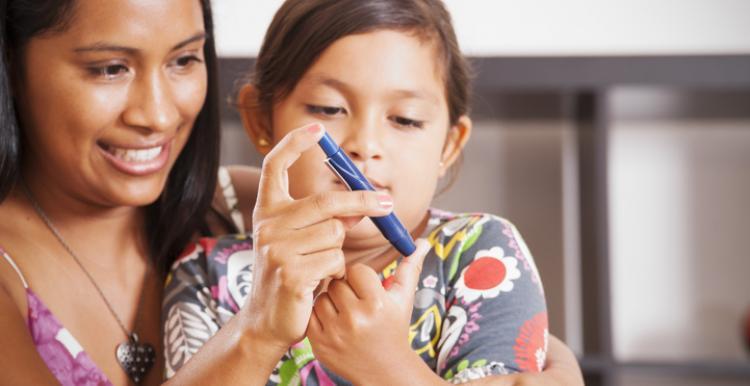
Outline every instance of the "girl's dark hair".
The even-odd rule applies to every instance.
[[[460,117],[468,113],[469,105],[470,83],[469,66],[460,51],[452,24],[450,15],[441,0],[287,0],[277,12],[268,29],[255,65],[255,71],[251,81],[258,93],[258,106],[263,114],[270,114],[275,103],[287,96],[291,92],[308,69],[327,47],[339,39],[349,35],[360,34],[385,29],[409,32],[435,44],[445,84],[445,89],[451,125],[455,124]]]
[[[162,274],[167,271],[171,263],[189,242],[202,222],[210,205],[216,185],[220,143],[219,108],[217,65],[210,0],[200,0],[203,12],[204,27],[208,36],[204,48],[205,61],[208,75],[206,100],[195,122],[191,135],[171,171],[165,188],[158,200],[146,208],[146,230],[149,250],[158,271]],[[0,21],[1,25],[0,46],[3,55],[0,61],[0,202],[4,199],[19,179],[21,167],[22,129],[19,125],[14,104],[11,77],[21,69],[10,70],[9,67],[23,65],[13,58],[22,57],[21,53],[30,39],[46,34],[64,31],[72,21],[75,11],[76,2],[72,0],[0,0]]]

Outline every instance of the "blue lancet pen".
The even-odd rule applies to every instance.
[[[346,154],[326,132],[318,142],[327,157],[326,163],[329,167],[348,188],[353,191],[364,190],[375,191],[372,185],[354,164]],[[370,217],[373,222],[387,240],[404,256],[409,256],[417,249],[409,233],[393,212],[385,216],[377,217]]]

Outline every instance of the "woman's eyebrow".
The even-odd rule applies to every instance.
[[[114,44],[102,41],[101,42],[97,42],[87,46],[74,48],[74,51],[78,53],[91,52],[97,52],[108,51],[121,52],[132,55],[141,50],[136,48]],[[175,45],[171,50],[172,51],[178,50],[191,43],[198,41],[207,39],[208,36],[206,32],[201,31]]]

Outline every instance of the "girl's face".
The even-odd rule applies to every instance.
[[[420,225],[431,202],[439,179],[455,159],[468,136],[471,122],[463,116],[458,126],[450,127],[442,69],[436,64],[437,52],[434,44],[408,33],[384,30],[363,34],[347,36],[333,43],[308,70],[289,96],[275,106],[272,116],[273,143],[277,142],[291,130],[314,121],[322,122],[328,131],[377,189],[388,192],[394,199],[395,211],[406,227],[413,231]],[[295,199],[321,192],[347,189],[324,164],[324,153],[317,148],[305,153],[289,170],[290,193]],[[364,220],[347,233],[345,247],[359,250],[388,244],[371,221]]]
[[[68,29],[33,38],[26,46],[22,57],[16,59],[20,76],[14,87],[25,135],[24,164],[26,179],[43,179],[39,183],[62,191],[87,202],[103,206],[141,206],[155,201],[161,193],[171,168],[188,139],[194,122],[206,99],[207,79],[203,50],[205,32],[200,2],[195,0],[112,0],[105,1],[77,0]]]

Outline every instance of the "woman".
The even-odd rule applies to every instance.
[[[5,219],[0,226],[0,342],[0,384],[161,384],[163,366],[159,344],[159,315],[163,271],[200,228],[215,187],[219,143],[214,46],[209,2],[196,0],[118,1],[13,0],[1,2],[3,59],[0,80],[0,216]],[[255,354],[248,348],[247,319],[241,315],[212,339],[210,346],[221,350],[203,350],[169,382],[185,384],[241,384]]]

